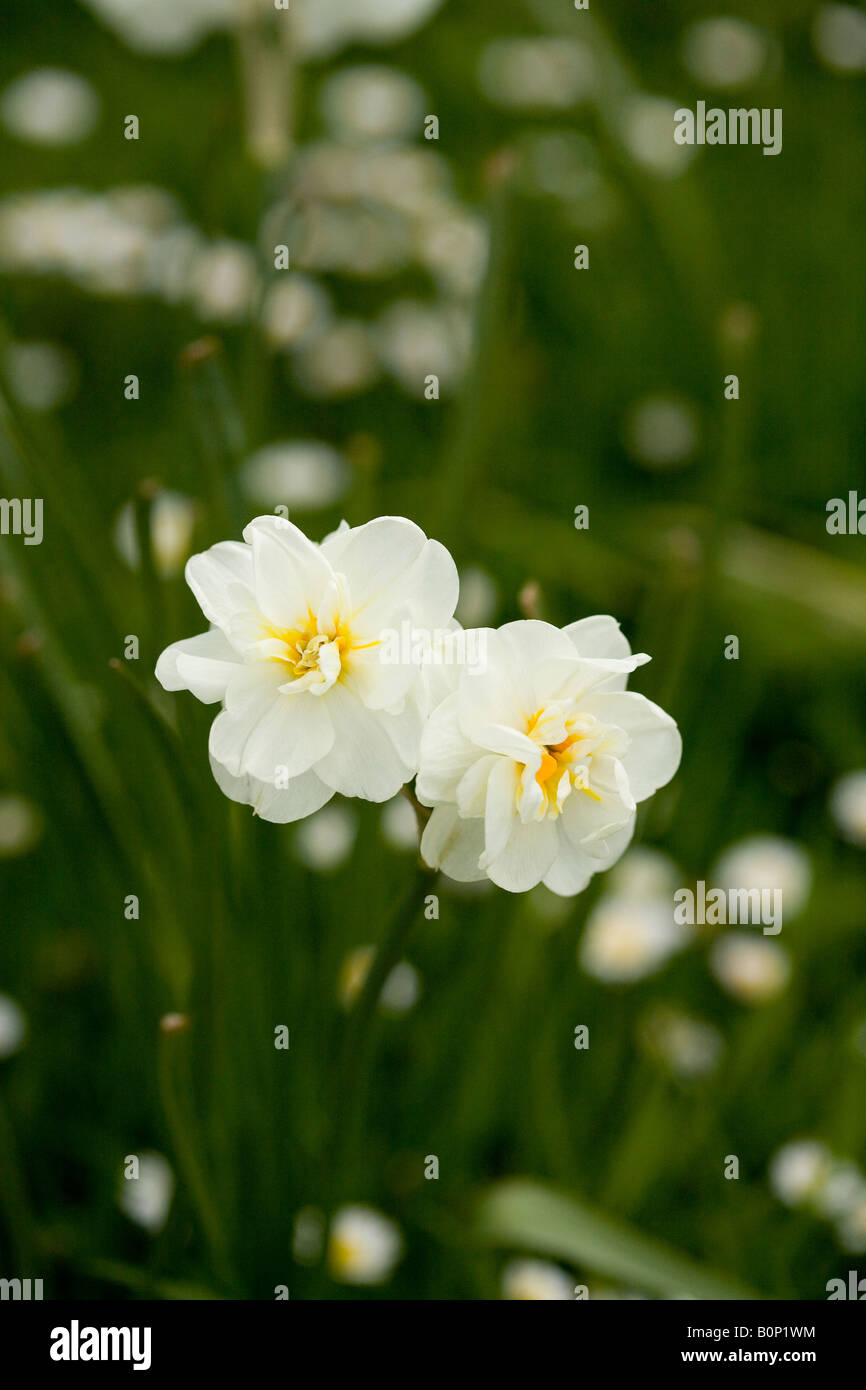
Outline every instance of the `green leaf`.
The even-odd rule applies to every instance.
[[[510,1179],[496,1185],[484,1195],[477,1213],[476,1235],[485,1243],[500,1247],[516,1248],[568,1261],[647,1292],[709,1300],[757,1299],[760,1295],[734,1280],[698,1264],[686,1256],[612,1218],[596,1212],[578,1200],[530,1180]]]

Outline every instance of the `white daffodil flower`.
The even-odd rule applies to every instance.
[[[624,851],[632,835],[636,805],[670,780],[679,765],[682,743],[674,720],[643,696],[625,690],[628,673],[650,658],[632,653],[614,618],[596,615],[561,630],[540,621],[518,621],[486,633],[484,668],[446,667],[455,688],[434,711],[424,731],[416,793],[421,803],[434,808],[421,842],[424,859],[456,880],[470,881],[487,876],[507,891],[522,892],[541,882],[563,897],[582,891],[594,872],[610,867]]]
[[[318,546],[284,518],[263,515],[246,526],[243,543],[223,542],[189,559],[185,578],[211,625],[211,631],[173,644],[159,658],[155,673],[166,690],[188,689],[202,702],[223,704],[210,733],[210,763],[219,786],[231,799],[252,806],[263,819],[286,823],[314,813],[337,792],[377,802],[389,800],[417,770],[421,734],[430,696],[420,653],[388,639],[407,626],[427,633],[449,628],[459,591],[456,567],[448,551],[405,518],[382,517],[354,529],[344,524]]]

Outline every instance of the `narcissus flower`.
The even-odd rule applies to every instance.
[[[333,1278],[344,1283],[373,1285],[386,1282],[403,1254],[404,1242],[396,1224],[373,1208],[359,1204],[344,1207],[337,1211],[332,1222],[328,1246],[328,1265]]]
[[[625,689],[628,674],[650,658],[633,654],[613,617],[586,618],[562,630],[540,621],[518,621],[486,634],[484,668],[442,667],[452,674],[453,689],[432,714],[423,735],[416,793],[421,803],[434,808],[421,843],[425,860],[457,880],[469,881],[487,876],[504,889],[524,892],[541,881],[552,891],[567,896],[583,890],[594,872],[610,867],[626,848],[633,831],[636,805],[673,777],[681,756],[681,741],[675,722],[650,700]]]
[[[211,626],[210,632],[172,644],[160,657],[155,674],[166,690],[188,689],[205,703],[222,703],[210,733],[210,763],[219,786],[232,799],[253,806],[260,817],[277,822],[294,821],[319,809],[337,792],[378,802],[390,799],[417,770],[420,739],[429,698],[420,655],[408,649],[396,654],[387,637],[406,625],[429,632],[449,628],[456,604],[459,579],[450,554],[407,519],[385,516],[353,529],[344,524],[318,546],[283,517],[261,516],[245,527],[243,543],[222,542],[188,560],[186,579]]]

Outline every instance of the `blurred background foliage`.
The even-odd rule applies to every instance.
[[[826,534],[826,503],[863,483],[864,10],[807,0],[569,4],[565,1],[293,0],[289,16],[255,0],[29,2],[6,5],[0,71],[0,351],[3,496],[44,498],[44,543],[0,539],[0,874],[0,1275],[45,1278],[47,1297],[198,1296],[450,1298],[594,1296],[756,1294],[814,1299],[866,1249],[866,938],[864,930],[866,576],[861,537]],[[158,690],[151,673],[161,647],[201,625],[182,577],[183,559],[281,503],[312,536],[383,513],[407,514],[450,547],[462,571],[464,623],[611,612],[653,661],[633,683],[679,719],[686,747],[681,773],[640,818],[640,849],[575,901],[440,887],[439,921],[419,920],[380,1009],[359,1134],[340,1143],[345,1007],[413,874],[409,806],[338,805],[289,830],[260,822],[219,795],[206,766],[208,710]],[[672,888],[702,879],[747,883],[784,886],[784,932],[672,930]],[[674,146],[672,109],[698,101],[784,109],[784,150]],[[323,1219],[358,1202],[383,1215],[335,1240],[322,1266]],[[127,1155],[145,1155],[135,1196],[122,1178]],[[740,376],[740,401],[723,399],[727,374]],[[290,247],[291,269],[274,269],[275,245]],[[440,377],[441,400],[424,399],[428,374]],[[739,1181],[724,1179],[725,1156],[739,1156]],[[590,269],[573,268],[577,245],[589,246]]]

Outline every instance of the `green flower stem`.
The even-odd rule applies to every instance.
[[[387,978],[402,958],[411,931],[418,919],[422,900],[436,882],[436,872],[419,862],[412,883],[373,959],[356,1002],[349,1016],[343,1047],[334,1117],[335,1133],[333,1141],[333,1199],[339,1199],[347,1164],[353,1153],[363,1122],[374,1049],[375,1029],[373,1025],[376,1006]]]
[[[180,1175],[186,1184],[208,1246],[215,1276],[228,1289],[234,1285],[226,1238],[212,1194],[212,1185],[200,1161],[196,1125],[189,1099],[189,1077],[180,1075],[184,1037],[174,1033],[163,1034],[160,1039],[159,1090]]]

